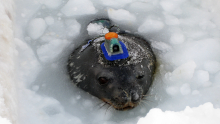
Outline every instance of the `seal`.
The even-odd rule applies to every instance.
[[[78,87],[92,95],[104,101],[117,110],[126,110],[131,109],[135,107],[140,103],[142,99],[147,93],[152,83],[155,70],[156,59],[150,46],[147,41],[139,36],[134,35],[127,33],[113,32],[109,32],[103,36],[99,36],[94,39],[86,41],[87,43],[80,46],[73,51],[69,57],[67,67],[70,78]],[[107,56],[111,57],[114,56],[114,51],[116,51],[115,54],[116,58],[107,58]],[[117,56],[123,54],[123,53],[127,54],[121,58]],[[103,49],[107,48],[104,54]],[[121,42],[117,42],[118,39]],[[112,53],[108,51],[113,51]]]

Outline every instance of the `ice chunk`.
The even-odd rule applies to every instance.
[[[111,120],[110,118],[114,117],[114,114],[111,110],[106,112],[106,109],[108,109],[108,107],[107,105],[105,109],[100,109],[94,112],[94,111],[91,112],[96,113],[96,114],[97,115],[92,118],[98,122],[103,121],[105,121],[98,124],[105,124],[106,120]],[[116,121],[112,120],[113,121],[115,122]]]
[[[181,80],[188,80],[192,78],[194,73],[194,71],[196,67],[196,63],[194,61],[190,61],[186,63],[185,63],[178,67],[173,71],[171,75],[170,80],[176,81]]]
[[[166,87],[166,92],[170,95],[174,96],[179,93],[179,87],[172,86],[167,88]]]
[[[33,119],[34,121],[35,119],[34,124],[42,123],[41,124],[53,123],[54,124],[58,123],[73,124],[71,123],[78,124],[82,124],[81,120],[77,117],[72,115],[65,111],[63,107],[65,107],[56,99],[51,97],[43,96],[36,94],[36,93],[26,89],[22,88],[23,89],[20,89],[22,93],[21,94],[26,94],[26,97],[21,96],[19,97],[22,101],[22,107],[27,106],[28,106],[28,109],[22,109],[21,113],[25,114],[25,118],[24,116],[20,116],[20,118],[24,124],[28,124],[32,123],[33,124]],[[43,119],[39,119],[38,116],[41,116],[45,118]],[[35,111],[36,113],[34,114],[31,112]],[[24,99],[28,99],[28,102],[27,100],[25,101]],[[26,119],[27,118],[29,119]]]
[[[67,26],[66,27],[63,21],[61,21],[55,20],[54,24],[50,26],[49,25],[46,33],[45,33],[43,37],[46,36],[53,36],[55,38],[66,38],[67,33],[66,35],[67,27],[68,29],[69,25]]]
[[[209,73],[207,71],[201,70],[199,70],[195,72],[195,76],[198,82],[203,83],[209,81]]]
[[[170,43],[175,44],[180,44],[184,42],[185,38],[183,34],[181,33],[174,33],[172,35],[171,34]]]
[[[170,15],[166,15],[165,18],[166,18],[165,23],[168,25],[179,25],[180,23],[179,19],[174,16]]]
[[[79,95],[77,96],[76,97],[77,100],[81,99],[81,96]]]
[[[0,115],[0,123],[3,124],[11,124],[11,123],[8,119],[4,118],[3,119]]]
[[[186,107],[184,111],[175,112],[171,111],[167,111],[163,112],[162,110],[157,108],[153,109],[151,109],[149,113],[143,118],[139,119],[138,123],[136,124],[191,124],[195,123],[202,124],[218,124],[220,121],[220,110],[219,108],[215,109],[212,104],[213,103],[206,103],[202,105],[201,105],[198,107],[194,108]]]
[[[206,82],[205,82],[201,85],[204,87],[208,87],[212,85],[212,82],[208,81]]]
[[[164,0],[160,2],[160,4],[165,11],[172,12],[174,9],[175,11],[176,5],[173,3],[175,2],[170,1],[166,1]]]
[[[213,73],[217,73],[220,69],[220,63],[216,61],[206,61],[204,64],[204,69],[210,73],[215,74]]]
[[[72,39],[72,38],[76,38],[80,33],[81,26],[80,23],[79,24],[76,20],[72,20],[74,21],[69,22],[68,26],[66,30],[66,33],[68,37]]]
[[[147,12],[153,10],[154,7],[156,7],[151,4],[153,3],[139,1],[136,1],[132,2],[129,6],[129,10],[131,10],[137,12]]]
[[[218,40],[214,39],[202,39],[204,40],[195,41],[197,42],[192,42],[188,44],[187,44],[186,48],[187,47],[183,52],[186,52],[188,55],[188,57],[193,58],[196,60],[204,61],[208,59],[213,60],[214,60],[220,56],[220,42]]]
[[[46,106],[42,108],[46,114],[51,116],[56,115],[61,113],[60,106],[56,105],[48,105],[50,106]]]
[[[36,85],[32,87],[33,92],[34,91],[38,91],[39,90],[39,86],[37,85]]]
[[[34,52],[33,51],[30,46],[29,46],[24,42],[18,39],[15,39],[14,41],[16,45],[16,50],[20,51],[19,52],[17,56],[17,68],[23,71],[19,71],[19,74],[17,74],[23,81],[27,83],[26,85],[30,84],[31,83],[36,79],[37,75],[41,69],[41,68],[40,64],[35,56]]]
[[[145,20],[143,24],[138,28],[138,32],[143,33],[152,33],[157,32],[163,29],[164,25],[162,21],[152,19],[149,19]]]
[[[136,21],[136,17],[128,11],[123,9],[113,10],[115,9],[108,9],[108,14],[109,18],[113,20],[114,21],[118,22],[119,23],[129,23],[127,24],[134,23]]]
[[[52,35],[56,35],[51,33],[51,35],[45,35],[40,38],[39,43],[42,44],[48,43],[53,40],[54,40],[54,36]]]
[[[103,27],[102,25],[95,23],[90,23],[87,28],[88,34],[92,36],[96,36],[105,34],[109,32],[109,30],[108,29]]]
[[[220,84],[220,72],[219,72],[215,75],[214,79],[215,83]]]
[[[92,107],[93,105],[92,101],[88,100],[86,100],[82,103],[84,107]]]
[[[42,5],[43,4],[47,7],[51,9],[55,9],[61,5],[62,4],[62,0],[41,0]]]
[[[116,8],[114,7],[120,8],[124,6],[129,3],[133,2],[133,0],[119,0],[121,1],[117,0],[100,0],[100,2],[104,5],[110,7],[108,6],[112,7]]]
[[[176,49],[176,56],[174,57],[172,57],[172,61],[175,61],[175,63],[181,64],[183,60],[184,61],[194,60],[197,64],[202,65],[208,60],[218,60],[220,55],[220,42],[216,39],[202,39],[204,40],[193,41],[189,40],[185,42],[179,47],[174,47],[178,49]]]
[[[55,39],[53,40],[48,43],[44,45],[43,45],[37,49],[37,53],[39,57],[39,59],[43,62],[50,62],[56,58],[63,50],[63,48],[64,48],[68,45],[68,41],[59,39]]]
[[[180,89],[180,91],[182,95],[186,95],[190,94],[191,90],[190,85],[187,83],[186,83],[182,85]]]
[[[152,43],[151,44],[153,48],[160,50],[164,52],[169,51],[172,49],[171,46],[170,46],[167,44],[163,42],[156,41],[152,41]]]
[[[61,10],[61,12],[65,14],[67,16],[83,15],[94,14],[97,12],[94,6],[93,7],[93,3],[89,0],[69,0],[66,4]]]
[[[195,91],[192,91],[192,95],[197,95],[201,93],[197,90],[193,90]]]
[[[45,18],[46,23],[48,24],[46,25],[50,25],[54,24],[54,18],[51,16],[49,16]]]
[[[44,19],[40,18],[36,18],[32,20],[31,20],[28,26],[28,27],[27,31],[30,37],[35,40],[39,38],[39,37],[43,35],[47,27],[46,23],[45,23]]]
[[[183,13],[180,11],[183,11],[179,8],[181,8],[180,5],[182,5],[183,2],[185,2],[185,0],[161,0],[160,4],[164,11],[165,9],[166,12],[170,12],[174,14],[179,14]]]

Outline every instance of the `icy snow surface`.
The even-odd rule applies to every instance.
[[[149,113],[146,117],[147,118],[141,118],[138,122],[137,124],[218,124],[220,121],[220,109],[214,109],[212,104],[211,103],[207,103],[205,104],[200,106],[196,108],[192,108],[188,107],[185,108],[184,111],[177,112],[167,111],[163,112],[159,109],[151,109]]]
[[[220,2],[216,0],[119,0],[80,0],[16,0],[16,20],[15,37],[16,49],[18,53],[16,61],[19,105],[19,122],[22,124],[121,124],[161,124],[168,123],[175,118],[175,123],[181,123],[188,124],[193,122],[215,124],[219,123],[220,105],[220,21],[219,10]],[[107,105],[104,107],[102,101],[88,94],[74,86],[69,79],[66,68],[67,60],[68,55],[79,45],[83,43],[86,39],[91,38],[98,33],[109,32],[98,25],[91,25],[87,27],[88,23],[93,19],[102,17],[109,18],[121,28],[135,34],[138,34],[148,40],[152,47],[157,59],[158,65],[153,84],[146,99],[138,106],[135,109],[127,111],[117,111]]]
[[[11,124],[16,123],[17,117],[16,119],[17,111],[17,105],[16,98],[17,100],[15,89],[14,75],[15,71],[15,64],[14,60],[15,46],[13,42],[14,37],[13,26],[13,4],[12,0],[1,0],[0,3],[0,54],[0,124]]]

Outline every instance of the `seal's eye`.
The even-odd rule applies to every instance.
[[[143,75],[139,75],[135,78],[140,79],[141,79],[145,76]]]
[[[98,80],[100,85],[103,85],[108,83],[108,79],[104,77],[99,77]]]

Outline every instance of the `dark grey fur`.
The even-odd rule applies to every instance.
[[[152,83],[153,76],[155,69],[156,59],[147,41],[140,37],[129,34],[120,34],[118,39],[124,42],[127,47],[130,56],[126,59],[113,61],[108,61],[105,59],[100,47],[100,43],[104,42],[104,37],[98,38],[92,42],[90,46],[89,46],[81,52],[80,51],[82,46],[73,51],[69,58],[68,63],[68,72],[72,81],[80,88],[89,93],[101,99],[105,102],[111,105],[119,110],[123,110],[132,108],[138,105],[143,97],[146,95]],[[109,80],[107,84],[101,85],[98,80],[100,77],[104,77]]]

